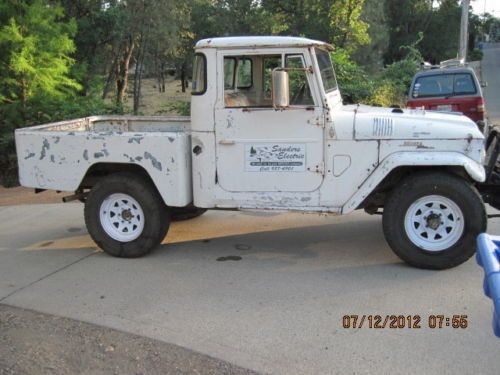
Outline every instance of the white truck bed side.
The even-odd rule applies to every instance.
[[[118,163],[139,165],[147,172],[157,187],[166,204],[170,206],[184,206],[192,202],[191,164],[189,123],[189,117],[143,117],[121,116],[97,116],[16,130],[16,145],[19,158],[19,176],[21,185],[28,187],[66,191],[76,191],[89,168],[98,163]]]

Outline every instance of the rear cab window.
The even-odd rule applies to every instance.
[[[207,84],[207,79],[206,75],[207,63],[205,55],[201,53],[196,53],[195,56],[193,66],[192,92],[192,95],[202,95],[206,92]]]

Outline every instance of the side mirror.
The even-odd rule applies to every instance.
[[[487,81],[481,81],[480,84],[482,88],[484,88],[488,86],[488,85]]]
[[[289,96],[289,76],[287,71],[281,70],[273,70],[272,75],[272,89],[273,107],[276,109],[283,109],[289,106],[290,99]]]

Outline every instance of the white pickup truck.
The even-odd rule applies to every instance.
[[[163,240],[168,230],[172,214],[194,216],[208,209],[287,210],[344,214],[363,208],[369,213],[383,213],[383,229],[390,248],[406,262],[417,267],[439,269],[453,267],[467,260],[475,252],[475,236],[486,229],[487,219],[484,200],[498,207],[496,186],[486,183],[484,137],[472,121],[459,114],[350,105],[343,105],[329,54],[332,46],[319,41],[293,37],[231,37],[200,40],[196,45],[190,117],[135,117],[123,116],[91,117],[16,130],[20,182],[25,187],[75,192],[65,200],[78,199],[85,202],[85,219],[90,235],[105,252],[118,257],[136,257],[146,254]]]

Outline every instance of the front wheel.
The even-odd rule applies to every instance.
[[[415,267],[429,269],[445,269],[457,266],[470,258],[475,253],[475,240],[478,234],[486,230],[487,222],[487,217],[484,204],[477,190],[464,179],[449,174],[433,172],[435,173],[419,173],[405,179],[390,195],[384,207],[383,223],[384,235],[391,248],[402,260]]]
[[[110,255],[127,258],[132,258],[144,255],[160,244],[168,230],[170,222],[170,216],[162,199],[152,184],[140,176],[128,173],[117,173],[104,178],[95,185],[87,196],[84,214],[87,227],[92,238],[100,248]]]

